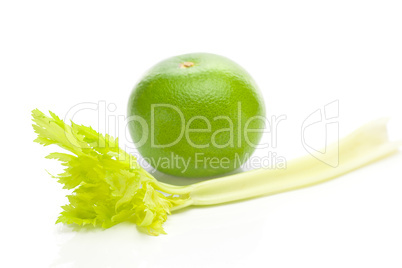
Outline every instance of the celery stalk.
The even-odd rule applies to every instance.
[[[299,158],[289,162],[286,169],[260,169],[210,180],[186,186],[176,186],[160,182],[138,165],[134,158],[118,147],[118,140],[107,135],[103,136],[91,128],[75,124],[67,125],[52,112],[50,117],[35,109],[32,113],[34,123],[33,127],[38,136],[35,141],[45,146],[55,144],[72,153],[51,153],[47,158],[60,160],[65,167],[64,172],[56,176],[64,188],[73,190],[72,194],[68,195],[69,204],[65,205],[57,222],[82,225],[90,224],[107,228],[124,221],[135,223],[140,230],[152,235],[165,234],[162,225],[172,211],[193,205],[197,206],[218,204],[288,191],[313,185],[324,182],[397,152],[402,143],[389,141],[386,128],[387,120],[374,121],[358,129],[335,144],[328,147],[325,160],[339,156],[339,166],[332,167],[310,155]]]
[[[324,182],[397,152],[398,148],[401,144],[396,142],[390,142],[387,137],[386,120],[377,120],[360,128],[339,142],[339,165],[336,167],[332,167],[310,155],[299,158],[289,162],[287,169],[262,169],[254,170],[218,179],[202,182],[191,186],[190,197],[192,201],[192,205],[211,205],[234,201],[265,195],[270,195],[301,188]],[[327,154],[328,157],[338,157],[338,144],[329,146]]]

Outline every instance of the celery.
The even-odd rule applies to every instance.
[[[73,189],[72,194],[68,195],[69,204],[64,207],[57,222],[82,225],[90,224],[106,228],[122,222],[134,222],[140,230],[152,235],[157,235],[165,233],[162,226],[171,212],[185,207],[218,204],[288,191],[317,184],[331,179],[397,152],[401,142],[389,142],[386,128],[387,120],[377,120],[365,125],[339,141],[339,144],[329,146],[326,157],[339,157],[339,165],[335,168],[309,155],[290,161],[285,169],[260,169],[205,181],[187,186],[176,186],[160,182],[138,165],[133,157],[118,147],[118,140],[107,135],[103,136],[89,127],[82,126],[72,123],[70,127],[54,114],[50,112],[50,118],[38,110],[33,110],[32,114],[34,123],[33,127],[38,136],[35,141],[45,146],[55,144],[72,153],[51,153],[47,158],[60,160],[65,168],[64,172],[56,176],[66,189]]]

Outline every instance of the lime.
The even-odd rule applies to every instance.
[[[205,177],[222,174],[239,168],[251,155],[261,138],[264,127],[265,106],[260,92],[254,80],[244,69],[234,62],[222,56],[205,53],[194,53],[172,57],[157,64],[148,71],[135,87],[130,96],[128,105],[129,127],[130,133],[142,157],[157,170],[172,175],[186,177]]]

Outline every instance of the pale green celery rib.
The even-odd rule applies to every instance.
[[[192,205],[211,205],[218,204],[261,196],[274,194],[301,188],[324,182],[356,169],[397,152],[402,142],[393,142],[389,141],[387,133],[387,119],[380,119],[367,124],[363,126],[339,141],[339,145],[335,144],[328,146],[325,156],[325,159],[319,160],[309,154],[305,156],[288,162],[286,169],[259,169],[202,182],[187,186],[174,186],[162,183],[159,183],[159,189],[173,194],[183,195],[188,194],[189,196],[187,202],[171,210],[175,210]],[[337,167],[333,167],[325,163],[331,158],[339,156],[339,163]]]

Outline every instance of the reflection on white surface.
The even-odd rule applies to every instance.
[[[73,228],[63,225],[60,235],[74,236],[70,239],[68,239],[60,246],[59,256],[53,263],[54,267],[58,267],[61,265],[71,265],[74,267],[123,267],[122,264],[128,264],[132,267],[139,267],[147,263],[143,256],[147,255],[142,246],[143,239],[153,239],[137,231],[135,226],[131,224],[121,224],[107,230],[95,229],[83,229],[74,231]]]
[[[105,230],[90,228],[75,229],[69,226],[59,224],[57,233],[60,243],[59,256],[54,260],[52,267],[172,267],[208,267],[214,259],[227,262],[236,258],[246,257],[260,237],[262,225],[260,216],[252,211],[242,213],[240,219],[237,210],[242,208],[228,209],[229,205],[224,209],[217,207],[211,207],[207,209],[199,209],[188,210],[169,216],[164,228],[169,234],[155,237],[140,233],[133,224],[124,223]],[[238,247],[234,246],[238,241],[242,241]],[[194,222],[200,223],[194,226]]]

